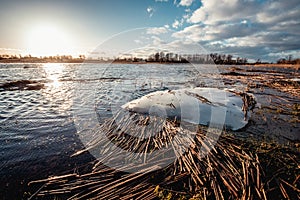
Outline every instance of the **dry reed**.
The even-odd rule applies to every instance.
[[[295,183],[288,182],[275,176],[267,179],[266,172],[257,153],[249,151],[251,145],[242,145],[241,141],[223,131],[216,144],[213,137],[207,137],[208,131],[207,127],[198,126],[196,131],[175,119],[171,120],[120,111],[115,117],[105,121],[97,132],[105,133],[106,139],[95,136],[85,151],[101,151],[102,158],[96,162],[92,171],[84,174],[70,174],[32,182],[29,184],[41,184],[42,186],[32,197],[64,196],[70,199],[147,199],[167,198],[172,199],[191,198],[196,195],[198,199],[267,199],[268,193],[272,191],[269,183],[276,179],[281,196],[288,198],[291,193],[299,198],[299,189]],[[119,150],[111,146],[116,146],[130,153],[125,162],[120,162],[123,158]],[[162,149],[166,150],[162,153],[155,153]],[[136,173],[127,173],[121,171],[133,171]],[[107,143],[107,137],[113,145]],[[215,134],[211,130],[209,134]],[[111,164],[115,168],[110,168]],[[299,176],[295,181],[299,181]]]

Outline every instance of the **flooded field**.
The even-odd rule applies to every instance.
[[[297,67],[240,66],[220,66],[179,64],[175,65],[169,64],[0,64],[0,180],[0,198],[5,199],[26,199],[35,193],[40,188],[40,184],[32,184],[28,186],[29,182],[54,176],[76,173],[86,173],[90,171],[96,159],[88,152],[75,156],[71,156],[85,147],[86,143],[92,139],[93,132],[84,132],[88,127],[99,123],[94,116],[105,116],[107,109],[101,106],[105,103],[110,105],[113,113],[119,107],[127,102],[155,91],[200,87],[207,87],[235,89],[253,94],[257,98],[257,102],[260,108],[255,108],[247,126],[237,131],[227,131],[228,137],[220,138],[221,142],[246,141],[239,147],[249,151],[251,144],[256,148],[262,159],[277,162],[286,156],[287,162],[296,161],[290,173],[297,173],[288,175],[284,167],[290,167],[283,164],[282,171],[276,172],[284,175],[292,186],[284,185],[278,197],[283,198],[285,192],[295,197],[295,191],[299,191],[300,105],[300,71]],[[155,187],[161,182],[151,180],[151,188],[158,193],[150,193],[158,196],[166,191]],[[272,170],[278,170],[276,165],[267,165],[263,166]],[[273,157],[264,155],[263,152],[271,152]],[[103,179],[107,184],[109,179]],[[172,192],[174,188],[167,187]],[[142,177],[143,182],[148,180]],[[182,192],[182,188],[177,189]]]

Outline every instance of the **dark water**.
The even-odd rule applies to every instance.
[[[0,64],[0,199],[19,199],[28,197],[30,192],[38,188],[28,188],[27,183],[31,181],[65,173],[69,173],[75,170],[84,170],[90,166],[83,165],[94,160],[89,153],[74,157],[70,156],[83,148],[89,138],[84,131],[89,126],[97,122],[95,115],[104,112],[101,106],[103,102],[111,104],[112,111],[124,103],[135,98],[157,90],[176,89],[190,87],[235,87],[243,90],[248,84],[238,81],[229,86],[220,74],[231,67],[219,68],[213,66],[197,65],[127,64]],[[267,88],[262,94],[259,89],[253,88],[259,99],[263,104],[267,104],[269,96],[265,94],[271,94],[275,103],[274,94],[288,97],[293,104],[299,103],[299,98]],[[244,132],[261,135],[273,124],[252,123]],[[290,133],[286,136],[291,140],[299,140],[299,125],[293,125],[289,126]],[[289,74],[289,71],[281,70],[272,72],[267,68],[261,68],[260,71],[250,71],[249,73],[267,74]],[[253,118],[258,122],[263,118],[259,114]],[[274,125],[285,124],[281,121],[273,121]],[[283,131],[278,130],[280,136]]]
[[[160,89],[173,89],[181,87],[196,87],[199,72],[195,67],[187,65],[178,66],[166,65],[146,65],[90,64],[0,64],[0,183],[0,198],[7,199],[18,199],[27,197],[27,182],[55,175],[67,173],[88,162],[93,160],[92,156],[87,153],[78,157],[71,157],[71,155],[84,148],[84,143],[88,141],[88,136],[81,136],[85,121],[90,121],[89,116],[93,114],[95,105],[97,112],[101,112],[101,106],[97,106],[101,101],[114,102],[119,105],[138,96]],[[213,84],[210,78],[206,78],[208,84]],[[205,81],[204,75],[202,82]]]

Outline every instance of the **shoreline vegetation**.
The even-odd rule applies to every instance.
[[[187,54],[181,55],[170,53],[159,52],[151,55],[147,58],[127,57],[107,58],[99,57],[97,58],[87,57],[84,55],[80,55],[77,57],[73,57],[70,55],[63,55],[38,57],[34,57],[30,55],[25,56],[7,55],[0,55],[0,63],[106,63],[129,64],[145,64],[149,63],[170,64],[183,64],[187,63],[200,64],[232,65],[240,65],[263,66],[261,65],[275,67],[273,66],[292,67],[300,68],[300,58],[292,59],[292,56],[285,58],[278,59],[276,63],[263,62],[259,59],[255,62],[248,62],[248,58],[241,58],[239,57],[235,58],[231,55],[220,54],[214,53],[204,55],[202,54]]]
[[[38,198],[69,199],[157,199],[184,200],[221,199],[272,199],[275,197],[278,199],[298,199],[300,190],[299,185],[300,178],[299,171],[299,154],[296,149],[275,143],[256,140],[238,139],[229,133],[225,132],[220,136],[219,140],[211,152],[200,158],[196,155],[201,155],[201,151],[200,147],[203,146],[203,138],[205,134],[205,130],[199,127],[199,131],[195,135],[195,145],[187,150],[186,153],[179,157],[171,164],[161,169],[155,170],[151,170],[151,166],[145,169],[138,165],[132,168],[143,169],[140,173],[123,173],[108,167],[102,165],[100,161],[90,164],[93,166],[93,170],[81,173],[71,173],[39,180],[33,181],[28,184],[30,187],[41,188],[37,191],[31,193],[30,199]],[[111,139],[115,139],[117,143],[127,144],[122,141],[112,132]],[[145,144],[145,141],[140,143],[139,147]],[[157,160],[165,161],[161,158]],[[205,141],[209,143],[212,141]]]

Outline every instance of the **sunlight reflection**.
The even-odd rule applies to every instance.
[[[60,80],[64,75],[64,73],[66,73],[65,65],[60,63],[47,63],[43,65],[45,76],[45,78],[48,80],[46,84],[47,87],[43,90],[43,94],[47,101],[47,105],[52,108],[50,109],[56,112],[63,113],[70,109],[72,103],[71,92],[69,86]]]
[[[50,84],[49,86],[56,88],[60,87],[61,85],[61,81],[60,83],[59,78],[62,74],[64,68],[63,64],[57,63],[47,63],[43,65],[43,69],[44,68],[46,74],[46,78],[50,80]]]

